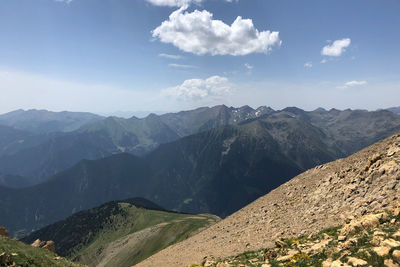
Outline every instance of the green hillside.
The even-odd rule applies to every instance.
[[[9,266],[44,267],[52,266],[57,267],[79,267],[84,265],[71,262],[64,258],[60,257],[46,249],[38,248],[27,245],[19,241],[10,239],[4,236],[0,236],[0,255],[0,266]]]
[[[143,260],[155,253],[170,245],[185,239],[203,228],[215,223],[219,218],[212,215],[193,215],[176,213],[164,211],[150,202],[142,199],[133,199],[119,202],[110,202],[93,209],[77,213],[64,220],[48,226],[26,237],[23,241],[29,243],[38,238],[42,240],[53,240],[56,245],[56,251],[59,255],[64,256],[74,261],[91,266],[130,266]]]

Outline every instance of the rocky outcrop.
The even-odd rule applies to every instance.
[[[52,252],[55,252],[55,246],[53,241],[41,241],[40,239],[36,239],[31,245],[31,246],[41,248],[46,249]]]
[[[5,227],[1,226],[0,227],[0,236],[3,236],[8,238],[9,237],[9,233]]]
[[[137,266],[186,266],[194,263],[199,264],[203,261],[216,259],[260,249],[275,246],[274,240],[281,238],[289,238],[303,234],[314,234],[328,227],[345,224],[340,235],[344,246],[354,246],[354,240],[344,239],[346,235],[355,234],[358,230],[376,226],[382,220],[387,219],[377,211],[396,205],[399,199],[400,183],[400,134],[396,134],[347,158],[338,160],[309,170],[291,180],[232,215],[195,236],[162,251],[142,262]],[[373,242],[380,244],[382,236],[377,235]],[[331,266],[339,266],[337,262],[333,260]],[[398,209],[393,209],[393,214],[398,213]],[[364,218],[365,214],[374,214]],[[362,221],[354,220],[362,217]]]

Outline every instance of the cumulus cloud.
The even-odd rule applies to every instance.
[[[345,53],[345,49],[350,45],[351,41],[351,39],[349,38],[345,38],[343,39],[334,41],[331,45],[324,46],[321,52],[322,55],[327,56],[333,56],[338,57],[336,56],[341,56],[344,51]]]
[[[213,76],[206,79],[192,79],[186,80],[180,85],[162,90],[161,95],[169,97],[179,100],[199,100],[207,98],[216,98],[221,97],[227,95],[232,91],[232,87],[227,78],[218,76]]]
[[[154,5],[159,6],[179,7],[190,5],[192,3],[199,4],[203,1],[201,0],[145,0],[148,2]]]
[[[323,59],[319,62],[322,64],[323,64],[327,63],[327,59]]]
[[[344,85],[339,87],[340,88],[345,88],[357,86],[362,86],[367,84],[367,81],[359,81],[353,80],[355,81],[350,81],[345,83]]]
[[[309,68],[311,68],[313,66],[312,63],[313,62],[306,62],[305,64],[304,62],[304,67]]]
[[[230,25],[225,24],[222,20],[213,20],[213,14],[205,10],[201,11],[196,10],[190,13],[186,11],[187,6],[184,6],[170,14],[169,19],[152,31],[153,38],[158,38],[161,42],[172,44],[183,51],[199,55],[211,54],[212,55],[234,55],[232,56],[247,55],[253,53],[266,53],[275,46],[279,47],[281,44],[279,37],[279,32],[272,32],[268,30],[260,32],[255,28],[252,19],[244,19],[240,16]]]

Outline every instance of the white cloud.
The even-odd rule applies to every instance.
[[[304,67],[309,68],[311,68],[313,66],[312,63],[313,62],[306,62],[304,65]]]
[[[213,76],[207,79],[192,79],[186,80],[180,85],[162,90],[161,95],[165,96],[170,97],[177,100],[201,100],[207,98],[220,98],[229,94],[232,90],[232,86],[227,78],[218,76]]]
[[[263,31],[259,31],[255,28],[251,19],[243,19],[239,16],[231,25],[227,25],[222,20],[213,20],[213,14],[205,10],[201,11],[196,10],[190,13],[186,11],[187,6],[184,6],[175,11],[169,16],[169,20],[164,21],[160,26],[153,30],[152,34],[154,38],[158,38],[162,43],[170,43],[177,47],[181,50],[199,55],[211,54],[212,55],[232,55],[236,56],[254,53],[266,53],[271,50],[273,46],[280,46],[279,32]]]
[[[177,59],[182,59],[183,57],[179,55],[175,55],[169,54],[161,53],[157,56],[170,59],[179,60]]]
[[[324,46],[321,52],[322,55],[327,56],[341,56],[344,51],[345,53],[345,49],[350,45],[351,41],[351,39],[349,38],[345,38],[343,39],[334,41],[331,45]]]
[[[348,81],[350,82],[346,82],[345,85],[346,86],[356,86],[361,85],[365,85],[368,83],[365,81]]]
[[[247,63],[245,63],[244,66],[250,71],[255,67]]]
[[[203,1],[201,0],[145,0],[148,2],[154,5],[159,6],[179,7],[190,5],[192,3],[199,4]]]
[[[152,4],[157,6],[161,6],[178,7],[187,6],[193,3],[198,5],[202,3],[204,1],[202,0],[144,0]],[[237,2],[240,0],[223,0],[226,2]],[[60,1],[64,1],[62,0],[57,0]],[[68,0],[71,1],[73,0]]]
[[[190,69],[197,68],[196,66],[192,65],[176,64],[172,63],[168,65],[171,67],[178,68]]]
[[[327,63],[327,59],[323,59],[319,62],[322,64],[323,64]]]
[[[350,81],[345,83],[343,86],[339,86],[338,88],[346,88],[350,87],[359,86],[365,85],[368,83],[365,81],[359,81],[353,80],[355,81]]]
[[[69,4],[74,0],[53,0],[56,2],[62,2],[68,4]]]

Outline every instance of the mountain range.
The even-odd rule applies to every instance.
[[[89,121],[78,129],[68,132],[54,132],[38,133],[35,129],[43,127],[41,117],[57,117],[60,121],[64,114],[50,112],[47,114],[43,111],[17,111],[1,115],[6,118],[10,118],[7,125],[14,125],[12,118],[17,117],[17,121],[21,122],[20,128],[26,130],[21,130],[7,126],[0,127],[0,172],[8,174],[23,176],[31,179],[34,184],[40,183],[58,172],[70,167],[84,159],[97,159],[117,153],[126,152],[136,155],[142,156],[157,148],[159,144],[174,141],[184,136],[214,127],[231,123],[238,123],[249,118],[254,118],[273,110],[263,107],[254,110],[249,107],[235,108],[229,108],[225,106],[217,106],[212,108],[201,108],[194,110],[167,114],[159,116],[152,114],[142,120],[135,117],[128,119],[110,117],[93,122]],[[65,113],[71,117],[84,116],[79,121],[84,121],[89,115],[85,113]],[[27,121],[34,115],[38,116],[29,124],[22,124],[22,122]]]
[[[306,112],[296,108],[288,108],[278,112],[267,113],[263,116],[243,121],[239,124],[221,126],[182,138],[176,141],[160,145],[153,151],[142,157],[137,157],[127,153],[114,155],[98,160],[84,160],[74,166],[51,177],[45,182],[32,187],[18,189],[0,188],[1,213],[5,215],[0,220],[0,224],[4,225],[15,235],[19,236],[64,218],[80,210],[92,208],[108,201],[137,197],[143,197],[161,205],[170,210],[193,213],[210,213],[224,217],[239,209],[300,173],[315,166],[350,154],[392,133],[400,130],[400,116],[387,111],[372,112],[347,110],[343,111],[338,110]]]
[[[400,116],[386,111],[369,112],[358,110],[333,110],[328,111],[321,109],[309,112],[294,108],[289,108],[279,111],[275,111],[267,107],[261,107],[254,109],[247,106],[239,108],[225,107],[224,105],[161,115],[150,114],[147,118],[140,119],[133,117],[129,119],[110,117],[89,122],[72,132],[49,132],[39,135],[36,130],[41,124],[31,124],[32,129],[25,125],[23,131],[7,126],[0,127],[0,173],[28,177],[32,184],[37,184],[70,167],[84,159],[98,159],[115,154],[124,152],[143,157],[156,149],[159,145],[175,141],[183,137],[210,130],[220,126],[237,125],[250,121],[279,115],[293,116],[298,120],[317,128],[326,136],[324,142],[331,147],[341,152],[340,156],[348,155],[395,132],[400,124]],[[27,118],[33,115],[27,111]],[[89,115],[84,114],[81,121]],[[34,122],[42,120],[35,118]],[[24,114],[19,111],[20,117]]]
[[[59,132],[70,132],[78,129],[85,124],[101,120],[105,117],[85,112],[70,112],[66,111],[60,112],[53,112],[45,110],[37,110],[33,109],[29,110],[24,110],[21,109],[0,115],[0,125],[9,126],[18,129],[40,134],[44,133]]]

